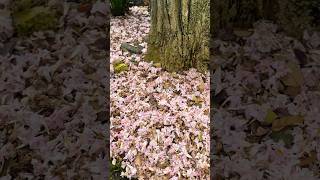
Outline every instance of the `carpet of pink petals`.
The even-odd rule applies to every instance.
[[[111,47],[110,51],[111,55],[111,80],[110,84],[111,88],[111,124],[110,129],[111,157],[114,164],[120,161],[124,170],[121,175],[129,178],[148,179],[209,179],[209,74],[204,75],[198,72],[194,68],[180,74],[176,73],[170,73],[154,66],[152,62],[147,62],[143,60],[147,47],[145,40],[149,30],[150,24],[150,18],[146,7],[132,7],[129,14],[124,17],[112,17],[111,22]],[[144,48],[141,55],[127,53],[121,51],[120,46],[124,42],[130,43],[139,42]],[[118,59],[122,59],[129,66],[129,70],[117,74],[113,73],[112,63]]]

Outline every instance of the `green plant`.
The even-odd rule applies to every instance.
[[[116,16],[120,16],[125,15],[125,14],[129,9],[129,1],[127,0],[112,0],[110,1],[111,3],[111,11],[112,15]]]
[[[110,180],[129,180],[129,179],[125,177],[121,177],[121,172],[122,172],[126,171],[121,167],[121,163],[119,160],[114,166],[111,161],[110,164],[110,168],[111,166],[110,171],[111,173]],[[135,178],[131,178],[131,180],[138,180]]]

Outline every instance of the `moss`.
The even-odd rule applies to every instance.
[[[146,60],[150,62],[153,61],[154,64],[161,64],[161,67],[165,70],[170,71],[168,72],[176,71],[180,71],[184,69],[185,68],[181,65],[177,64],[178,61],[171,61],[171,59],[174,59],[172,55],[167,51],[165,52],[159,48],[155,48],[158,46],[150,46],[149,45],[147,54],[145,57]]]
[[[208,44],[209,40],[209,1],[197,0],[195,1],[172,1],[172,3],[165,3],[165,1],[159,1],[159,3],[151,3],[152,8],[155,10],[151,12],[151,29],[149,35],[148,49],[146,57],[147,61],[152,61],[156,63],[160,63],[162,68],[170,72],[177,72],[194,68],[198,69],[200,72],[204,72],[208,67],[207,62],[209,58]]]
[[[121,64],[117,64],[114,68],[115,73],[120,73],[124,71],[127,71],[129,69],[128,65],[124,63],[119,63]]]
[[[153,46],[151,45],[149,45],[147,53],[145,56],[145,60],[150,62],[153,61],[155,63],[160,63],[161,61],[159,54],[159,50]]]
[[[24,11],[18,11],[13,13],[14,25],[18,34],[21,35],[28,35],[36,31],[54,29],[57,27],[58,23],[58,19],[54,11],[47,7],[41,6],[37,6],[32,8],[23,10]]]
[[[187,70],[192,67],[197,69],[200,72],[204,73],[208,70],[209,56],[209,49],[204,47],[202,52],[194,53],[192,53],[192,48],[190,47],[184,47],[184,56],[181,56],[177,51],[182,51],[182,49],[178,50],[177,49],[177,47],[179,47],[174,40],[170,42],[172,43],[165,43],[169,46],[167,47],[160,47],[160,45],[156,43],[149,43],[148,48],[147,55],[146,53],[145,59],[150,62],[153,61],[155,65],[156,64],[160,64],[162,68],[170,72],[180,72],[186,70]]]

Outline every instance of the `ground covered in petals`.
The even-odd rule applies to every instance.
[[[109,136],[106,129],[108,120],[108,111],[106,99],[108,75],[105,67],[108,55],[107,44],[109,38],[107,30],[109,23],[109,14],[108,3],[99,1],[81,2],[59,0],[55,1],[16,1],[2,0],[0,4],[0,180],[23,179],[107,179],[107,151]],[[57,19],[57,24],[52,27],[40,28],[34,24],[46,25],[45,17],[33,15],[39,13],[46,14],[56,10],[57,12],[53,19]],[[24,23],[19,27],[13,16],[15,12],[24,14],[28,23]],[[27,36],[19,34],[19,29],[29,33]],[[14,7],[19,3],[24,5],[16,11]]]
[[[256,22],[252,31],[235,32],[228,41],[221,37],[213,41],[214,54],[213,59],[216,64],[212,78],[211,92],[213,96],[211,109],[214,131],[211,135],[214,140],[210,141],[215,150],[212,154],[213,167],[216,179],[306,179],[311,180],[320,178],[320,150],[319,146],[320,124],[319,117],[320,109],[320,32],[305,31],[301,39],[290,37],[275,24],[265,21]]]
[[[144,55],[147,49],[146,39],[150,24],[150,18],[146,7],[132,7],[129,14],[124,17],[112,17],[111,22],[111,91],[111,124],[110,129],[111,155],[114,165],[119,164],[124,169],[122,175],[126,177],[133,177],[141,179],[209,179],[209,74],[204,75],[193,69],[179,74],[166,72],[155,64],[144,61]],[[142,48],[142,54],[136,54],[123,51],[120,46],[124,43],[135,45]],[[120,64],[126,67],[121,72],[115,68]]]

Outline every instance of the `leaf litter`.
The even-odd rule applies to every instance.
[[[124,171],[121,175],[129,178],[148,179],[209,179],[209,72],[205,75],[197,72],[194,68],[181,74],[167,72],[161,69],[161,65],[144,61],[144,55],[147,50],[147,37],[150,25],[150,18],[146,7],[131,7],[129,16],[111,18],[111,69],[112,73],[111,78],[111,140],[111,155],[115,165],[120,162]],[[118,68],[119,64],[126,64],[127,68],[120,72]]]
[[[215,62],[212,79],[216,80],[211,86],[211,91],[214,95],[211,101],[215,104],[211,108],[211,118],[214,131],[212,144],[214,151],[211,156],[213,162],[211,167],[215,177],[225,179],[319,179],[320,166],[318,162],[320,157],[319,139],[320,115],[320,95],[319,91],[320,71],[319,60],[320,44],[314,40],[319,36],[319,32],[305,30],[302,40],[289,37],[280,30],[278,26],[268,21],[259,21],[254,24],[253,32],[248,33],[238,32],[234,41],[224,41],[217,39],[213,40],[214,54],[213,61]],[[217,82],[221,82],[218,89]]]
[[[106,59],[108,50],[106,44],[108,39],[106,31],[108,23],[108,12],[106,3],[98,1],[94,2],[85,10],[77,7],[82,7],[86,3],[78,3],[53,0],[48,3],[48,6],[62,7],[59,27],[56,31],[48,30],[33,32],[28,36],[17,36],[10,15],[10,1],[1,1],[0,18],[0,131],[0,179],[106,179],[107,175],[106,169],[107,165],[106,149],[108,145],[109,137],[105,130],[107,122],[107,108],[105,99],[107,78]],[[83,27],[79,32],[79,27]]]

